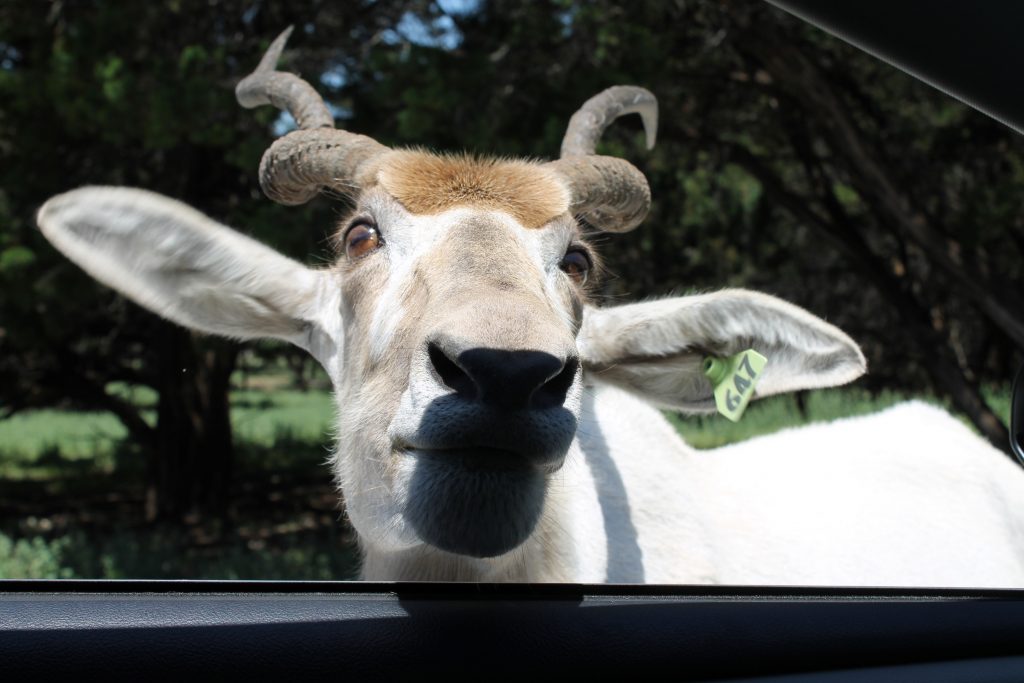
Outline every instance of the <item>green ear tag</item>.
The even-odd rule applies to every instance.
[[[755,387],[767,362],[766,358],[752,349],[747,350],[727,358],[707,357],[704,362],[704,372],[713,385],[717,408],[720,413],[733,422],[738,422],[751,398]]]

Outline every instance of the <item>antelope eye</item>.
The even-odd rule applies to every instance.
[[[350,258],[357,258],[367,255],[381,246],[382,242],[378,229],[371,221],[363,219],[356,222],[347,230],[344,240],[346,255]]]
[[[592,266],[590,258],[583,249],[571,248],[560,261],[560,267],[571,279],[580,284],[585,283],[590,270]]]

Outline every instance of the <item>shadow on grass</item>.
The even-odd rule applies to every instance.
[[[180,523],[147,523],[144,519],[144,498],[141,486],[38,500],[3,501],[0,523],[0,578],[205,579],[345,580],[357,577],[358,557],[354,534],[342,515],[340,497],[325,467],[319,474],[278,472],[238,478],[232,488],[230,509],[223,518],[197,519]]]
[[[277,430],[273,445],[243,441],[236,444],[238,464],[227,516],[218,520],[199,520],[186,524],[153,524],[144,522],[144,455],[129,442],[118,442],[103,466],[88,458],[68,458],[56,448],[47,450],[20,472],[21,478],[0,480],[0,578],[92,578],[338,580],[355,578],[358,571],[358,555],[352,531],[343,518],[339,496],[326,463],[328,451],[319,440],[302,439],[284,428]]]
[[[236,529],[214,542],[199,543],[193,530],[170,526],[123,527],[101,531],[94,529],[89,532],[78,530],[59,536],[38,535],[12,538],[0,533],[0,578],[171,579],[312,580],[343,580],[356,578],[358,571],[358,553],[350,534],[340,523],[333,529],[324,527],[280,533],[242,533]]]
[[[232,408],[236,408],[256,410],[268,410],[277,406],[279,402],[271,397],[261,397],[257,398],[244,396],[233,396],[231,402]]]

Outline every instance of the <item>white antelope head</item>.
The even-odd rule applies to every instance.
[[[576,436],[585,377],[622,386],[664,406],[705,412],[715,404],[700,365],[707,354],[726,355],[754,346],[772,359],[760,386],[761,394],[846,382],[863,372],[864,361],[856,345],[839,330],[784,302],[752,292],[732,291],[607,308],[592,307],[583,285],[596,259],[583,238],[580,219],[601,230],[622,232],[636,227],[647,213],[651,196],[644,176],[626,161],[593,154],[605,126],[624,113],[640,113],[652,146],[657,116],[655,97],[639,87],[614,87],[591,99],[572,117],[559,160],[548,163],[483,159],[390,149],[369,138],[335,129],[329,110],[306,81],[274,69],[288,35],[286,31],[270,48],[255,72],[238,84],[237,97],[246,108],[269,103],[292,113],[300,128],[275,141],[261,160],[260,182],[268,197],[285,204],[302,204],[324,189],[349,196],[355,207],[338,228],[339,258],[330,268],[309,269],[175,201],[142,191],[120,188],[84,188],[50,199],[37,219],[48,239],[90,274],[161,315],[193,329],[235,338],[279,337],[305,348],[325,366],[334,384],[338,411],[336,470],[351,520],[365,544],[387,552],[426,546],[476,558],[502,555],[525,543],[543,513],[549,481],[562,466]]]

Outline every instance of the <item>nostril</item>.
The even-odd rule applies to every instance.
[[[540,409],[560,406],[564,404],[567,394],[575,379],[579,363],[578,358],[572,357],[566,361],[561,371],[538,388],[531,397],[530,402],[531,407]]]
[[[450,358],[439,345],[432,342],[428,344],[428,355],[433,368],[438,377],[443,384],[465,398],[475,399],[477,395],[477,388],[471,377]]]
[[[523,410],[540,410],[562,406],[579,371],[579,360],[574,357],[563,359],[550,353],[533,350],[513,350],[478,347],[467,348],[467,344],[459,339],[440,335],[427,342],[427,351],[432,374],[438,383],[454,392],[459,398],[493,409],[510,411]]]

